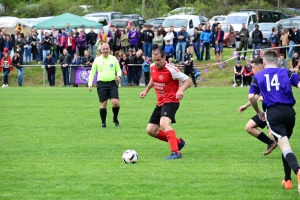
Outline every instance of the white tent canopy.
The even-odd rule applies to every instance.
[[[0,27],[7,28],[15,28],[18,24],[22,24],[22,25],[27,27],[31,27],[31,25],[27,23],[16,17],[0,17]]]

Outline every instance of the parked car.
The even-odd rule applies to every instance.
[[[232,26],[232,25],[225,23],[223,23],[221,24],[222,28],[221,28],[224,32],[224,40],[223,45],[227,47],[231,47],[229,46],[235,47],[236,42],[237,34],[234,30]]]
[[[286,29],[294,27],[298,27],[300,24],[300,17],[292,17],[294,18],[289,18],[282,20],[278,21],[277,23],[282,25],[282,27]]]
[[[224,22],[225,23],[231,24],[235,31],[238,32],[241,30],[243,22],[247,28],[250,24],[257,23],[257,18],[256,13],[251,11],[252,12],[233,12],[227,15],[227,17]]]
[[[197,14],[195,8],[193,7],[180,7],[178,8],[177,8],[171,11],[167,14],[166,15],[166,16],[177,15],[193,15]]]
[[[167,17],[161,17],[159,18],[155,18],[152,23],[153,26],[155,30],[159,29],[163,22],[166,18]]]
[[[258,9],[242,9],[239,11],[244,12],[249,12],[251,11],[256,13],[257,17],[257,21],[258,23],[267,22],[272,22],[274,23],[280,20],[285,19],[288,17],[283,13],[279,11],[272,10]]]
[[[109,29],[109,25],[107,19],[104,17],[84,17],[84,18],[89,20],[94,21],[103,25],[103,27],[104,33],[105,33],[107,34]]]
[[[199,18],[201,24],[203,25],[207,24],[206,23],[209,19],[207,17],[203,16],[200,15]]]
[[[259,24],[259,29],[262,33],[263,35],[262,47],[271,47],[270,38],[269,40],[270,34],[272,32],[272,28],[275,27],[278,35],[280,38],[281,34],[281,31],[283,28],[281,24],[275,23],[257,23],[258,26]],[[255,29],[255,25],[257,24],[251,25],[251,30],[247,29],[249,30],[249,38],[248,47],[251,48],[252,48],[252,33]]]
[[[155,19],[156,18],[153,18],[146,20],[146,24],[152,24]]]
[[[217,19],[219,23],[224,23],[225,20],[227,16],[223,15],[215,15],[217,16],[213,16],[209,21],[211,25],[212,24],[216,21],[214,20]]]
[[[85,17],[105,17],[107,20],[109,22],[114,19],[122,19],[122,17],[123,17],[121,12],[101,12],[97,13],[93,13],[85,15]]]
[[[134,19],[139,20],[137,21],[141,24],[139,25],[142,25],[147,22],[139,15],[137,14],[127,14],[122,16],[124,17],[122,18],[130,19]]]
[[[137,27],[140,28],[142,28],[138,21],[135,19],[114,19],[116,20],[111,20],[110,25],[109,24],[110,28],[113,24],[116,28],[116,26],[120,26],[119,27],[122,32],[126,27],[130,27],[132,23],[133,24]]]

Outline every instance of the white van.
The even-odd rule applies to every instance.
[[[227,17],[224,22],[225,23],[231,24],[235,31],[238,32],[241,30],[243,22],[247,28],[250,24],[257,23],[257,16],[255,12],[249,11],[251,12],[233,12],[227,15]]]
[[[174,16],[170,16],[165,19],[162,24],[165,28],[166,32],[172,24],[174,27],[174,31],[177,32],[181,31],[181,27],[184,26],[187,28],[187,32],[190,34],[191,40],[192,41],[194,37],[194,27],[199,27],[197,26],[201,23],[200,22],[199,16],[195,15],[172,15]]]

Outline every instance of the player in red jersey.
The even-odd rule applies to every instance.
[[[169,64],[165,61],[166,57],[164,51],[160,49],[156,49],[152,54],[152,59],[154,62],[150,67],[151,78],[147,87],[144,91],[140,93],[140,97],[143,98],[146,96],[151,88],[154,87],[156,93],[157,99],[157,104],[150,118],[146,131],[149,135],[163,141],[168,142],[172,153],[165,159],[178,159],[182,157],[180,151],[184,146],[186,142],[182,139],[176,137],[176,133],[171,126],[171,123],[175,123],[175,114],[179,107],[179,103],[183,96],[183,92],[190,86],[191,82],[188,76],[181,72],[175,67]],[[183,81],[183,85],[179,88],[179,81]]]

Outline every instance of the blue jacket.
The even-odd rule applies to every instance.
[[[186,31],[182,32],[183,31],[179,31],[177,34],[178,42],[179,43],[181,43],[186,42],[187,36],[188,36]],[[180,36],[184,36],[184,38],[183,39],[179,39],[178,37]]]
[[[270,37],[269,38],[271,42],[271,43],[275,44],[279,44],[280,39],[277,34],[277,38],[276,35],[275,37],[273,33],[274,32],[270,33]]]
[[[76,62],[73,57],[72,61],[72,65],[81,65],[81,58],[79,55]]]
[[[211,42],[212,37],[212,33],[209,29],[208,31],[206,30],[202,32],[200,36],[200,41],[203,42],[207,43]]]
[[[55,60],[51,55],[50,59],[45,58],[43,63],[45,66],[46,71],[50,74],[51,74],[55,73],[56,69],[55,66],[50,66],[52,67],[48,68],[48,65],[55,65]]]
[[[174,50],[174,49],[173,45],[169,44],[171,45],[165,45],[164,51],[165,51],[166,56],[173,56]]]

